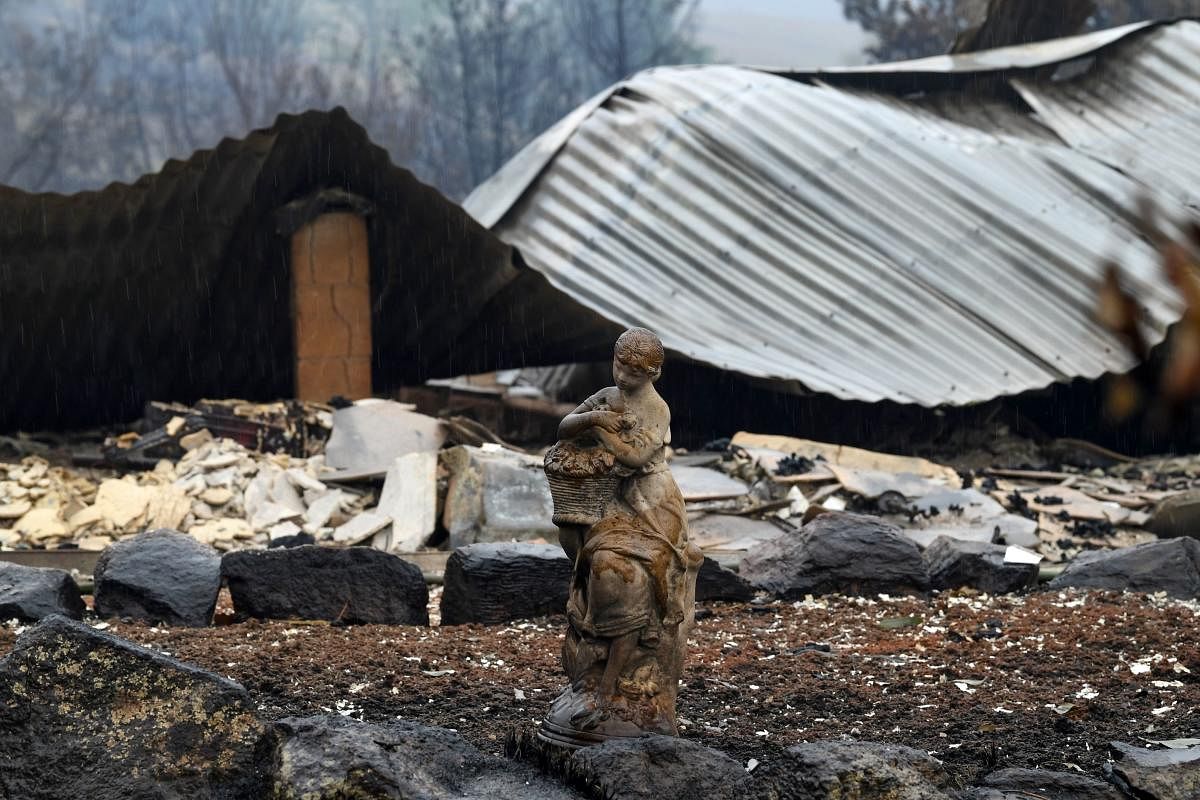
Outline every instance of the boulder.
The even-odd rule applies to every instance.
[[[454,625],[468,623],[497,624],[512,620],[565,613],[572,565],[560,546],[516,542],[512,543],[483,543],[456,548],[447,561],[441,603],[442,625]]]
[[[523,765],[481,753],[454,731],[405,721],[369,724],[337,716],[316,716],[303,718],[286,718],[276,723],[271,738],[274,782],[269,796],[278,800],[423,800],[521,798],[528,800],[565,800],[578,796]]]
[[[18,619],[25,622],[36,621],[53,614],[57,614],[77,619],[81,619],[85,608],[79,588],[69,573],[63,570],[30,567],[0,561],[0,620]]]
[[[1187,599],[1200,597],[1200,541],[1185,537],[1149,543],[1115,550],[1084,553],[1068,563],[1065,569],[1049,584],[1052,589],[1071,587],[1125,590],[1150,593],[1163,591],[1173,597]]]
[[[199,627],[208,625],[212,617],[220,588],[220,556],[216,550],[183,533],[162,529],[140,534],[130,539],[114,543],[102,553],[94,569],[94,603],[96,614],[102,617],[129,617],[155,623]]]
[[[932,589],[947,589],[970,587],[992,594],[1014,593],[1027,589],[1036,584],[1039,572],[1038,564],[1005,563],[1006,546],[961,540],[940,535],[923,553]]]
[[[875,517],[848,513],[828,512],[815,518],[796,534],[763,543],[748,553],[740,568],[740,575],[755,587],[771,592],[785,599],[800,599],[809,594],[839,593],[857,595],[888,593],[922,592],[928,589],[929,581],[919,548],[902,534],[898,527]]]
[[[496,446],[484,447],[458,446],[442,451],[442,462],[449,474],[442,522],[449,535],[450,546],[456,548],[467,544],[540,538],[556,541],[558,531],[552,522],[553,506],[547,480],[542,467],[542,460]]]
[[[307,545],[293,548],[230,552],[222,558],[220,571],[228,585],[236,613],[259,619],[302,619],[339,621],[356,624],[428,624],[428,590],[419,567],[396,556],[369,548],[336,548]]]
[[[571,758],[572,770],[597,790],[597,795],[614,800],[659,800],[666,797],[675,800],[736,800],[747,796],[750,781],[742,765],[724,753],[691,741],[674,737],[656,735],[633,739],[613,740],[577,750]]]
[[[0,661],[0,790],[1,796],[34,800],[85,797],[94,800],[132,800],[136,798],[200,798],[223,800],[263,796],[264,784],[259,747],[266,732],[246,691],[238,684],[60,616],[50,616],[20,636],[10,654]]]
[[[754,588],[737,573],[721,565],[711,558],[705,557],[697,576],[695,600],[699,601],[722,600],[727,601],[748,602],[754,598]]]
[[[998,800],[1030,800],[1034,798],[1045,798],[1055,800],[1124,800],[1123,795],[1109,783],[1077,773],[1067,773],[1036,769],[1006,768],[988,774],[981,782],[984,789],[980,789],[980,800],[994,796]],[[992,791],[993,795],[982,794],[985,789]]]
[[[843,800],[848,797],[875,800],[951,800],[943,789],[949,782],[938,761],[922,751],[902,746],[870,742],[838,741],[821,741],[794,745],[752,773],[753,796],[784,800]]]
[[[1200,538],[1200,490],[1193,489],[1171,496],[1159,502],[1152,512],[1144,527],[1162,538],[1171,538],[1185,536]]]
[[[1169,750],[1151,750],[1114,741],[1110,746],[1111,763],[1105,765],[1106,776],[1127,795],[1142,800],[1194,800],[1200,797],[1200,747]]]

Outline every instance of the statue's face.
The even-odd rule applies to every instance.
[[[650,382],[650,377],[641,369],[635,366],[625,364],[618,359],[614,357],[613,362],[613,377],[615,385],[622,391],[633,391]]]

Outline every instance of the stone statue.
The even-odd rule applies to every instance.
[[[694,621],[695,582],[702,555],[689,541],[684,501],[665,460],[670,437],[670,410],[653,385],[660,375],[665,354],[659,338],[648,330],[633,327],[616,342],[613,364],[614,386],[600,390],[562,420],[558,430],[560,441],[546,454],[545,467],[554,500],[554,521],[560,530],[560,543],[574,564],[567,611],[569,625],[561,658],[570,683],[554,702],[538,734],[542,739],[572,747],[649,733],[677,735],[675,704],[688,633]]]

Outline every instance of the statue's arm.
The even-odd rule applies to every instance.
[[[612,413],[605,411],[597,411],[595,407],[605,400],[605,390],[601,390],[587,399],[561,421],[558,430],[558,439],[565,440],[573,438],[587,430],[596,427],[604,416]]]

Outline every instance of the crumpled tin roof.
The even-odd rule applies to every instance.
[[[910,94],[933,62],[802,74],[729,66],[661,68],[642,72],[598,95],[534,142],[465,200],[466,211],[493,230],[557,288],[610,322],[651,326],[676,355],[783,385],[865,401],[890,400],[924,405],[965,404],[1131,367],[1129,356],[1093,321],[1094,285],[1105,257],[1118,257],[1133,290],[1146,306],[1150,341],[1159,342],[1180,308],[1151,247],[1139,238],[1130,215],[1135,197],[1149,192],[1173,215],[1195,206],[1200,130],[1200,22],[1184,21],[1162,25],[1137,25],[1057,42],[935,59],[943,71],[920,94]],[[995,82],[987,93],[969,81],[974,71]],[[878,82],[881,70],[908,76],[903,83]]]

